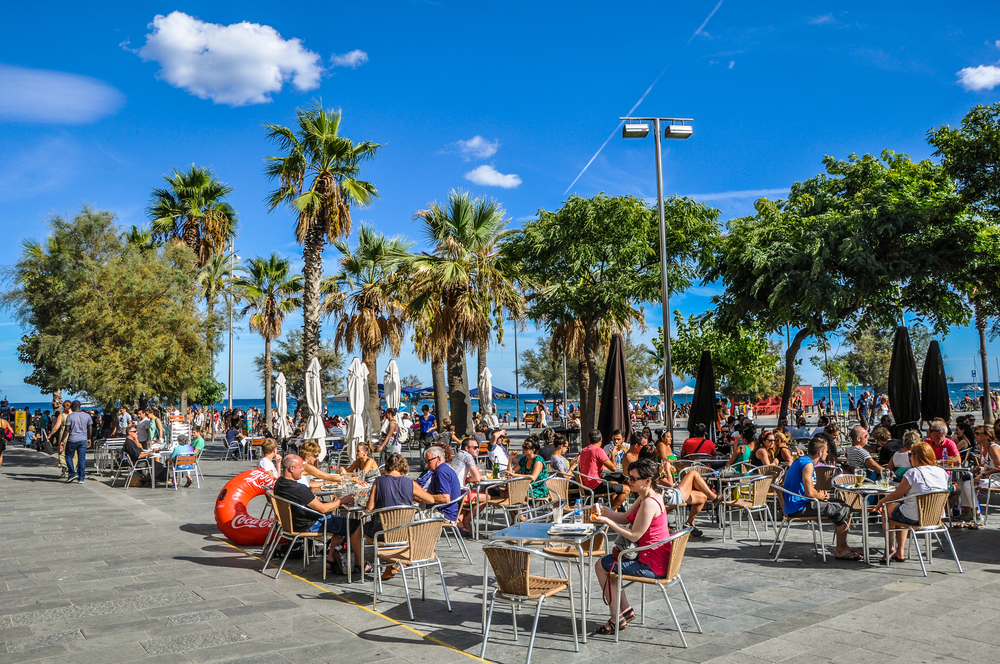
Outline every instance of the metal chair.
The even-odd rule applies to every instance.
[[[985,502],[980,502],[983,519],[983,526],[987,525],[989,510],[991,496],[993,489],[997,489],[1000,494],[1000,486],[993,486],[992,477],[987,477],[986,479],[987,485],[975,487],[977,493],[985,491],[986,495]]]
[[[947,540],[959,572],[963,573],[959,559],[948,529],[942,522],[942,515],[950,495],[948,491],[934,491],[915,494],[907,497],[916,498],[918,510],[918,525],[914,526],[894,521],[888,517],[886,521],[886,534],[888,538],[889,533],[909,530],[911,538],[906,545],[909,549],[909,541],[914,541],[923,573],[926,578],[927,572],[924,557],[921,553],[919,543],[916,543],[918,533],[925,537],[925,551],[928,565],[932,563],[931,543],[930,536],[934,535],[940,546],[944,547],[939,535],[943,533]],[[891,556],[887,554],[886,559],[888,567]],[[893,501],[893,504],[903,502],[902,500]]]
[[[270,550],[266,552],[264,559],[263,574],[283,537],[290,540],[286,552],[273,578],[278,578],[297,540],[318,540],[322,542],[323,579],[326,580],[326,550],[328,537],[326,515],[301,505],[295,504],[273,494],[267,494],[275,514],[276,521],[280,526],[280,531],[272,539]],[[323,519],[323,527],[321,532],[298,531],[294,529],[292,511],[293,507],[319,519]],[[303,569],[307,568],[309,560],[308,545],[303,545]]]
[[[178,487],[177,478],[178,474],[186,474],[189,480],[193,472],[195,479],[197,488],[200,489],[200,474],[196,455],[190,455],[186,456],[179,456],[174,460],[171,471],[175,492]]]
[[[234,440],[231,444],[227,442],[223,462],[229,459],[231,454],[234,459],[242,459],[242,449],[238,441]]]
[[[836,466],[814,466],[815,478],[816,478],[815,487],[818,490],[824,490],[828,491],[832,489],[832,480],[839,470]]]
[[[458,543],[459,549],[463,556],[470,564],[474,564],[471,555],[468,551],[459,528],[457,522],[447,518],[443,513],[445,509],[453,505],[458,505],[460,511],[465,504],[469,493],[469,488],[464,488],[460,496],[444,504],[435,504],[430,511],[435,516],[440,518],[446,521],[441,531],[447,541],[449,548],[452,548],[450,533],[454,535]]]
[[[571,578],[554,578],[530,574],[530,564],[532,556],[557,563],[553,556],[530,549],[502,544],[489,544],[483,548],[495,576],[497,587],[492,594],[487,615],[480,658],[485,659],[493,613],[497,599],[505,600],[511,604],[513,623],[514,638],[517,642],[516,606],[527,601],[537,601],[525,664],[530,664],[539,617],[544,600],[563,591],[568,591],[570,606],[570,619],[574,637],[575,651],[579,653],[579,648],[573,588]]]
[[[819,500],[814,498],[810,499],[790,491],[779,485],[773,485],[777,492],[776,496],[782,515],[782,523],[775,528],[775,539],[769,552],[774,551],[775,546],[778,547],[773,559],[777,562],[791,526],[798,523],[805,524],[809,526],[813,536],[813,545],[821,556],[824,563],[826,563],[826,548],[823,537],[822,520],[818,513]],[[790,517],[786,512],[784,504],[786,496],[792,496],[813,504],[817,511],[817,516]],[[819,542],[817,547],[817,531]]]
[[[148,458],[142,458],[133,463],[131,457],[123,452],[121,458],[118,469],[113,478],[110,486],[114,487],[119,477],[125,470],[129,474],[125,480],[124,488],[127,490],[131,484],[132,479],[137,471],[143,471],[152,472],[152,467],[150,466]]]
[[[506,488],[506,496],[497,497],[489,496],[486,502],[487,511],[491,514],[500,508],[505,518],[505,522],[508,528],[511,524],[509,511],[513,510],[517,511],[528,507],[530,486],[533,481],[529,478],[514,478],[495,486]]]
[[[377,596],[381,590],[381,569],[398,566],[403,583],[410,619],[414,619],[406,575],[407,570],[419,570],[420,574],[419,584],[422,592],[421,600],[426,598],[425,568],[432,566],[437,566],[448,610],[452,611],[441,564],[435,549],[442,529],[446,523],[445,519],[437,517],[416,521],[377,532],[374,539],[375,553],[374,561],[375,565],[373,587],[373,610],[377,611]],[[379,551],[379,536],[397,532],[405,532],[406,542],[405,547],[396,547],[386,551]]]
[[[361,519],[361,528],[364,533],[366,522],[373,522],[375,517],[378,517],[380,530],[375,532],[392,531],[382,535],[380,545],[384,550],[406,547],[407,543],[405,531],[395,529],[413,522],[418,512],[417,508],[413,506],[397,506],[380,508],[364,514]],[[362,543],[362,553],[364,557],[365,547],[372,546],[374,559],[374,538],[364,536]]]
[[[692,528],[687,528],[661,541],[641,547],[629,549],[629,553],[636,553],[661,547],[670,544],[671,546],[666,577],[655,578],[621,575],[613,571],[609,574],[617,578],[618,603],[616,615],[621,616],[621,601],[623,588],[634,583],[641,583],[640,616],[641,624],[645,624],[644,606],[645,602],[645,586],[655,584],[662,593],[684,647],[688,647],[683,631],[666,590],[670,586],[676,583],[680,585],[685,599],[699,632],[704,632],[680,574],[680,568]],[[615,620],[615,642],[619,642],[620,620]],[[622,550],[617,557],[618,569],[621,569],[622,560],[626,552]]]
[[[748,520],[747,530],[749,538],[751,525],[760,547],[761,542],[754,518],[754,513],[763,513],[765,517],[764,523],[766,528],[767,522],[773,518],[766,503],[772,480],[772,476],[765,476],[750,483],[750,493],[749,498],[738,498],[723,501],[722,505],[723,513],[730,518],[725,518],[722,527],[724,542],[727,526],[727,522],[732,529],[731,515],[734,511],[747,514]]]

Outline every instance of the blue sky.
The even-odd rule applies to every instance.
[[[541,209],[558,208],[572,182],[638,99],[636,114],[693,117],[696,132],[690,140],[664,143],[665,192],[694,196],[721,209],[723,220],[749,213],[757,196],[782,197],[792,182],[817,175],[824,154],[877,153],[887,147],[920,159],[931,155],[923,136],[930,127],[957,123],[972,105],[1000,100],[1000,4],[874,3],[692,1],[683,5],[653,4],[625,8],[619,3],[464,3],[397,1],[329,4],[292,11],[272,3],[58,3],[46,5],[43,30],[36,6],[7,2],[0,10],[0,217],[7,248],[1,263],[14,262],[21,238],[44,236],[49,214],[73,214],[84,203],[115,211],[124,225],[143,224],[149,193],[172,168],[197,164],[211,168],[236,189],[231,201],[240,213],[240,256],[277,252],[302,264],[289,212],[268,213],[262,203],[270,185],[262,175],[263,157],[273,153],[260,126],[265,122],[292,124],[295,109],[318,98],[345,111],[344,135],[384,143],[380,156],[361,172],[380,189],[381,199],[353,218],[423,242],[411,215],[456,187],[499,199],[517,226]],[[569,191],[586,196],[599,192],[655,197],[652,139],[625,142],[616,134]],[[39,392],[20,382],[28,370],[15,359],[20,330],[7,313],[0,312],[0,390],[14,400],[35,400]],[[261,339],[243,329],[235,346],[235,397],[259,395],[250,362],[264,348]],[[972,331],[955,329],[942,341],[950,375],[967,381],[977,347]],[[513,349],[509,344],[490,353],[496,384],[513,389]],[[685,313],[704,312],[714,289],[699,286],[671,303]],[[399,368],[429,381],[430,371],[404,349]],[[661,310],[646,307],[651,330],[636,336],[649,339]],[[520,350],[533,345],[538,333],[531,329],[519,338]],[[820,378],[807,362],[803,378],[817,384]]]

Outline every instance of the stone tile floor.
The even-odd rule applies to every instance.
[[[440,548],[453,611],[447,612],[437,577],[428,573],[426,601],[413,594],[415,620],[409,620],[399,577],[387,583],[377,613],[370,610],[372,583],[347,584],[345,577],[333,576],[323,583],[318,563],[303,572],[300,560],[290,559],[287,572],[274,579],[261,574],[257,550],[234,548],[218,535],[212,514],[216,495],[228,479],[251,464],[245,461],[222,461],[219,445],[205,453],[202,489],[111,489],[108,478],[92,477],[83,486],[62,484],[54,459],[34,452],[8,448],[0,474],[0,663],[35,662],[332,662],[339,664],[400,661],[439,664],[479,659],[483,556],[479,543],[468,541],[474,565],[442,541]],[[705,537],[690,543],[682,572],[705,632],[698,635],[678,589],[669,590],[691,647],[683,649],[661,596],[653,587],[646,597],[646,624],[633,623],[616,645],[612,638],[592,636],[574,653],[566,601],[557,600],[544,607],[532,659],[535,663],[600,661],[767,662],[983,662],[1000,646],[1000,631],[992,628],[1000,613],[1000,532],[993,526],[980,531],[955,530],[953,536],[966,573],[959,575],[951,559],[937,550],[928,579],[915,561],[886,568],[831,560],[824,565],[812,551],[807,531],[793,533],[779,563],[738,530],[738,541],[721,542],[720,531],[704,520]],[[524,662],[532,615],[527,608],[518,613],[519,641],[512,640],[510,609],[498,604],[486,658],[500,662]],[[594,589],[588,631],[607,619],[607,609]]]

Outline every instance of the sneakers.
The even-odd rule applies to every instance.
[[[686,526],[692,528],[691,536],[696,537],[703,537],[704,535],[703,531],[695,526],[691,525]]]
[[[77,482],[78,478],[74,475],[73,476],[69,476],[65,481],[67,484]]]

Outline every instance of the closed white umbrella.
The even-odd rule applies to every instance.
[[[368,370],[358,357],[354,357],[348,369],[347,385],[348,401],[352,412],[345,435],[345,443],[349,446],[351,457],[355,457],[357,443],[366,440],[369,434],[371,425],[367,411],[368,391]]]
[[[288,425],[287,408],[287,388],[285,376],[282,372],[279,372],[275,385],[275,396],[277,420],[275,428],[275,434],[281,438],[286,438],[290,436],[291,432]]]
[[[401,400],[401,382],[397,364],[394,359],[390,359],[385,372],[384,381],[384,396],[386,401],[387,407],[396,410],[395,420],[397,424],[401,426],[401,415],[399,411]]]
[[[305,384],[306,400],[309,413],[303,435],[303,441],[316,440],[320,447],[319,460],[323,460],[326,454],[325,439],[326,433],[322,417],[322,391],[320,382],[321,368],[318,360],[315,356],[309,364],[305,376]]]
[[[488,367],[485,366],[479,377],[478,387],[479,399],[479,407],[481,415],[490,427],[495,427],[499,426],[498,418],[493,414],[492,407],[492,375]]]

